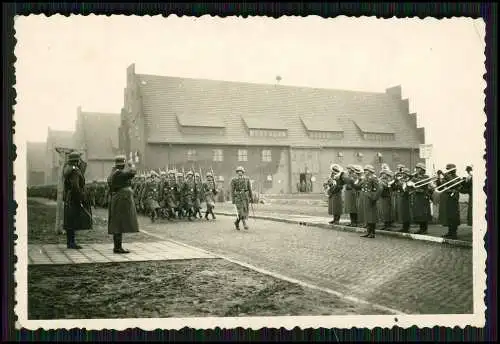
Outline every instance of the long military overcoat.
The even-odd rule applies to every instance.
[[[202,194],[204,198],[204,202],[206,202],[207,208],[213,208],[215,205],[215,199],[218,192],[215,182],[208,180],[210,181],[205,181],[202,186]]]
[[[472,219],[473,199],[473,195],[472,178],[471,178],[463,184],[461,189],[460,192],[464,194],[468,194],[468,199],[467,220],[467,225],[472,226],[473,219]]]
[[[392,184],[393,194],[397,195],[396,196],[397,218],[396,217],[397,222],[402,223],[407,223],[411,222],[410,199],[409,189],[405,187],[403,181],[397,181]]]
[[[88,230],[92,228],[93,222],[91,208],[88,201],[85,196],[85,179],[82,173],[78,167],[73,165],[67,164],[63,169],[64,186],[63,195],[64,207],[63,226],[64,230],[76,231],[83,230]]]
[[[346,214],[354,214],[358,213],[357,201],[358,195],[357,197],[358,192],[354,189],[353,185],[354,181],[352,176],[348,176],[350,177],[346,177],[345,183],[344,200],[344,210]]]
[[[461,186],[456,186],[450,189],[449,189],[444,192],[441,192],[440,198],[439,211],[439,221],[441,225],[446,226],[459,226],[461,222],[460,219],[460,212],[459,201]],[[437,186],[448,182],[457,177],[453,175],[446,174],[442,181],[438,181]],[[449,183],[442,188],[446,188],[453,185],[455,183]]]
[[[380,193],[381,193],[379,201],[380,207],[379,209],[380,213],[380,219],[385,223],[389,223],[394,221],[393,215],[392,200],[392,194],[391,189],[385,182],[381,182],[380,185],[381,190]]]
[[[343,212],[343,204],[342,193],[344,182],[343,173],[334,181],[331,177],[327,182],[329,186],[328,193],[329,193],[328,206],[328,214],[335,216],[341,216]]]
[[[134,202],[134,194],[131,185],[131,180],[135,174],[135,170],[127,168],[125,169],[113,169],[108,178],[108,182],[110,193],[110,203],[108,209],[108,234],[132,233],[139,232],[139,228],[136,209]]]
[[[431,186],[428,184],[422,187],[412,188],[411,193],[411,205],[412,221],[416,223],[427,222],[431,221],[430,199],[432,196],[433,191]],[[426,175],[419,175],[412,178],[411,182],[416,182],[430,178]]]
[[[375,176],[371,176],[364,179],[358,184],[354,184],[356,188],[360,190],[360,200],[361,198],[360,206],[363,206],[363,217],[362,222],[359,223],[372,224],[377,223],[378,219],[378,210],[377,201],[379,200],[381,192],[381,188],[379,182]]]
[[[244,176],[239,177],[234,177],[231,181],[231,196],[232,202],[236,207],[239,218],[247,218],[249,213],[249,203],[253,198],[250,180],[248,177]]]

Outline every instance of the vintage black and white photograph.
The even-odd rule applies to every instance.
[[[153,329],[259,327],[383,327],[484,326],[486,196],[483,190],[485,179],[485,23],[480,19],[406,19],[291,17],[178,17],[30,15],[15,19],[16,41],[15,166],[16,238],[16,312],[19,328]]]

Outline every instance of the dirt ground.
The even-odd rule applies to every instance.
[[[303,315],[335,315],[380,314],[382,312],[363,305],[348,303],[337,297],[323,292],[303,288],[297,285],[267,276],[223,260],[204,260],[139,262],[131,263],[87,264],[51,266],[28,266],[28,297],[29,319],[92,318],[182,317],[195,317],[216,316],[221,317],[244,316]]]
[[[60,234],[55,233],[56,207],[44,204],[28,199],[28,244],[66,244],[66,238],[64,233]],[[87,244],[96,243],[113,243],[112,236],[107,233],[107,219],[100,216],[94,216],[94,224],[93,229],[80,231],[76,232],[76,239],[77,243]],[[158,240],[150,236],[139,232],[127,234],[123,236],[123,242],[149,242]]]

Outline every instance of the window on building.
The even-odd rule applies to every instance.
[[[222,162],[223,160],[223,153],[222,149],[214,149],[213,152],[213,161],[218,162]]]
[[[249,161],[248,160],[248,151],[245,149],[239,149],[238,152],[238,161],[243,162]]]
[[[190,161],[195,161],[197,156],[197,153],[195,149],[189,149],[187,152],[187,160]]]
[[[381,141],[390,141],[395,139],[395,135],[391,133],[366,133],[365,132],[364,137],[366,140]]]
[[[280,137],[284,137],[288,136],[286,130],[261,130],[251,129],[249,132],[249,136],[254,137],[272,137],[276,138]]]
[[[272,160],[272,155],[271,150],[262,150],[262,162],[271,162]]]
[[[309,137],[313,139],[340,139],[343,137],[343,133],[339,132],[330,132],[314,131],[310,131],[309,133]]]

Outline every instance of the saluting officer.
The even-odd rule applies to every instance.
[[[139,229],[134,199],[134,193],[131,186],[131,180],[135,177],[136,171],[131,161],[126,168],[126,156],[120,155],[115,158],[115,165],[110,174],[107,180],[111,196],[108,213],[108,234],[112,234],[114,243],[113,252],[119,254],[125,254],[130,252],[122,247],[122,239],[123,233],[132,233],[139,232]]]
[[[232,178],[231,183],[231,189],[232,203],[236,205],[238,215],[234,223],[236,230],[240,230],[239,225],[240,221],[243,222],[244,229],[248,229],[248,226],[246,222],[249,212],[249,203],[252,202],[253,204],[253,197],[250,179],[245,175],[245,171],[243,167],[239,166],[236,170],[237,176]]]
[[[88,230],[92,228],[92,218],[91,209],[85,197],[85,180],[83,172],[81,168],[83,164],[80,153],[76,152],[70,152],[67,163],[63,169],[64,188],[63,192],[64,212],[63,227],[66,232],[67,244],[67,249],[79,249],[82,247],[77,245],[75,239],[75,231],[82,230]]]
[[[413,221],[419,225],[419,230],[416,234],[426,234],[428,229],[428,223],[431,217],[430,208],[430,201],[433,191],[431,184],[422,181],[429,180],[429,178],[426,174],[426,166],[422,163],[418,163],[416,166],[416,173],[413,177],[406,185],[411,188],[412,199],[411,200],[413,204],[412,209]],[[426,185],[414,185],[419,182]]]

